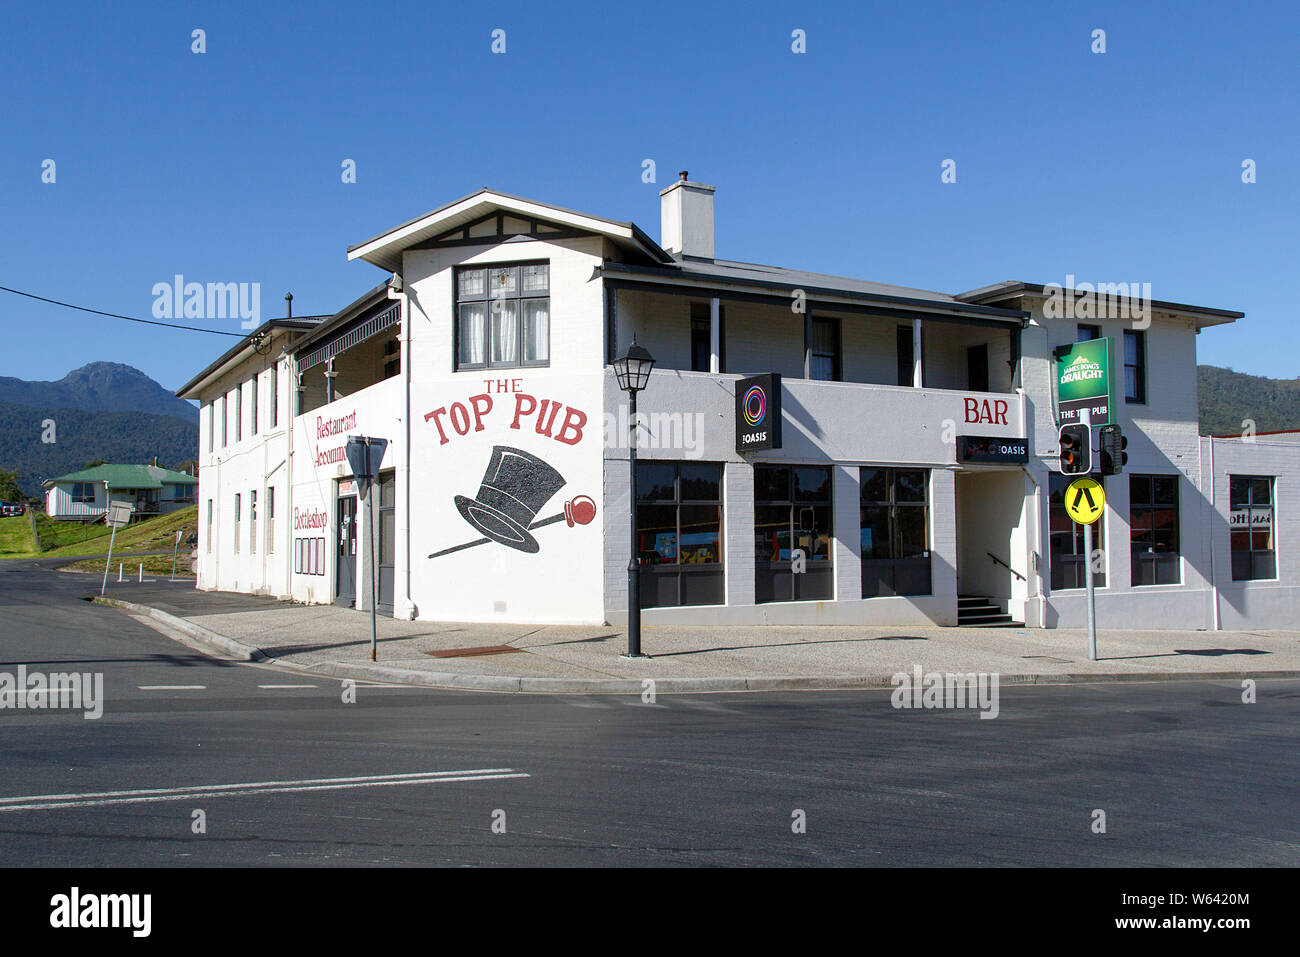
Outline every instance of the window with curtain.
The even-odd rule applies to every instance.
[[[455,274],[457,326],[457,369],[533,366],[549,365],[549,263],[535,263],[458,267]]]
[[[840,339],[838,319],[814,317],[811,324],[811,378],[815,380],[828,381],[837,381],[840,377]]]

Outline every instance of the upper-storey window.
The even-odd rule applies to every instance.
[[[1076,342],[1082,342],[1101,338],[1101,329],[1100,325],[1079,323],[1076,329]]]
[[[456,322],[456,369],[469,369],[549,365],[549,263],[539,263],[458,267],[455,272]]]
[[[1141,404],[1147,402],[1146,385],[1146,341],[1145,332],[1126,330],[1123,335],[1125,388],[1125,397],[1127,402]]]
[[[838,319],[814,317],[811,324],[811,352],[810,377],[815,380],[830,381],[837,381],[841,378],[840,371],[841,354],[840,349],[840,335]]]

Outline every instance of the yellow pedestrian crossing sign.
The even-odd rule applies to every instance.
[[[1065,507],[1072,520],[1080,524],[1091,524],[1101,516],[1105,507],[1105,493],[1100,483],[1093,478],[1083,477],[1074,480],[1067,486],[1064,497]]]

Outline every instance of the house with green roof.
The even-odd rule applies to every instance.
[[[195,504],[198,480],[195,476],[153,465],[103,464],[45,481],[47,514],[53,519],[91,522],[101,520],[113,502],[127,502],[134,507],[133,517],[146,517],[162,514]]]

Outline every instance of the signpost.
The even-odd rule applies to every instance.
[[[109,507],[105,517],[105,523],[112,529],[110,537],[110,548],[108,553],[103,581],[101,585],[101,598],[105,594],[108,571],[111,566],[111,560],[115,539],[116,529],[129,523],[134,507],[131,503],[122,501],[110,501]]]
[[[1095,595],[1093,573],[1093,524],[1105,513],[1105,491],[1098,481],[1089,477],[1080,477],[1071,482],[1067,487],[1064,495],[1066,511],[1072,520],[1083,525],[1086,563],[1087,624],[1089,656],[1090,660],[1097,660],[1097,649],[1095,615]]]
[[[177,561],[178,548],[183,535],[183,529],[178,529],[176,532],[176,536],[174,545],[173,564],[172,574],[169,581],[175,581],[175,577]]]
[[[372,627],[371,660],[377,661],[377,583],[375,529],[375,511],[369,493],[382,461],[389,440],[380,438],[349,435],[347,439],[345,450],[347,459],[357,483],[357,490],[361,501],[367,505],[367,524],[372,529],[367,539],[370,555],[370,568],[371,590],[370,606]]]

